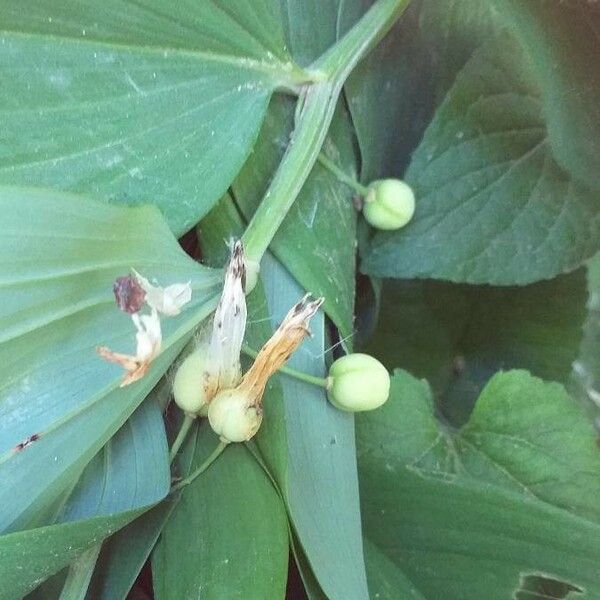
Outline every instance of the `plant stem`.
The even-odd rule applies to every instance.
[[[354,178],[348,175],[322,152],[318,156],[318,161],[326,168],[341,182],[352,188],[364,198],[369,193],[369,189],[361,184]]]
[[[397,19],[410,3],[410,0],[377,0],[363,16],[341,39],[313,63],[309,69],[310,72],[324,72],[333,77],[341,77],[346,78],[356,65],[378,42],[389,30]]]
[[[180,481],[171,488],[171,493],[177,491],[190,484],[199,476],[207,470],[211,465],[220,455],[228,445],[228,443],[221,441],[207,459],[195,470],[188,476]]]
[[[247,259],[259,263],[264,254],[314,166],[328,131],[344,81],[358,62],[385,33],[408,4],[410,0],[378,0],[341,40],[310,67],[311,71],[324,73],[328,79],[305,86],[298,100],[301,104],[296,125],[286,152],[262,201],[244,233],[243,240]]]
[[[321,387],[326,389],[328,386],[328,379],[301,372],[286,366],[283,366],[279,368],[278,372],[285,374],[307,383]],[[255,359],[258,354],[259,353],[245,344],[242,347],[242,352],[247,355]]]
[[[312,85],[305,89],[299,99],[303,104],[296,126],[285,154],[263,199],[247,228],[243,237],[246,256],[249,260],[259,263],[279,227],[300,191],[314,165],[330,124],[341,88],[339,83],[329,81]]]
[[[185,413],[183,421],[176,437],[170,450],[169,456],[169,460],[170,464],[172,464],[178,452],[186,438],[191,428],[195,421],[195,417]]]

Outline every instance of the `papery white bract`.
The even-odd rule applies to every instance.
[[[244,288],[245,272],[243,246],[240,240],[233,244],[231,256],[225,276],[224,286],[222,295],[214,315],[212,331],[209,347],[210,365],[211,374],[216,376],[216,388],[227,388],[236,385],[241,377],[240,355],[246,328],[247,311]]]
[[[133,314],[132,319],[137,330],[136,337],[137,344],[136,357],[140,360],[153,360],[160,352],[162,341],[161,325],[157,310],[153,308],[150,315],[145,315]]]
[[[146,294],[145,300],[148,305],[159,312],[168,316],[175,316],[179,314],[183,306],[190,302],[192,293],[191,286],[191,282],[173,284],[164,288],[157,286],[151,284],[148,280],[134,270],[132,270],[139,284]]]
[[[173,386],[174,399],[180,408],[188,413],[205,415],[210,403],[219,390],[236,386],[241,378],[240,354],[245,332],[247,313],[244,289],[245,271],[242,241],[236,241],[231,248],[231,257],[225,273],[223,291],[212,321],[212,327],[203,328],[198,338],[196,350],[186,357],[177,370]]]

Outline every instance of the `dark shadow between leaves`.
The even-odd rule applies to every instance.
[[[513,595],[513,600],[574,600],[576,595],[585,594],[585,590],[571,583],[560,580],[549,574],[535,573],[526,574],[521,572],[520,577],[520,585]]]

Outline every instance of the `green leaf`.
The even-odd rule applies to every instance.
[[[600,422],[600,364],[598,360],[600,352],[600,254],[594,257],[587,265],[588,298],[586,319],[583,325],[583,334],[577,358],[573,365],[572,379],[568,388],[571,394],[580,400],[582,406],[595,421],[597,426]]]
[[[24,556],[20,554],[0,556],[0,569],[20,571],[23,577],[13,584],[20,589],[30,589],[38,584],[42,573],[45,578],[70,563],[73,556],[64,529],[58,525],[68,523],[80,523],[84,530],[90,526],[90,519],[98,517],[115,517],[105,521],[106,532],[100,538],[106,537],[116,529],[136,516],[146,508],[164,498],[170,488],[170,473],[166,440],[162,415],[155,398],[151,397],[140,406],[130,418],[87,465],[72,491],[68,490],[57,509],[55,518],[45,515],[55,521],[55,527],[47,529],[47,538],[53,541],[53,556],[57,561],[52,568],[57,570],[30,571],[19,569]],[[77,575],[82,577],[81,585],[87,585],[86,571],[94,566],[84,562],[82,573],[80,564],[74,568],[75,577],[68,581],[75,586],[70,592],[76,593],[78,588]],[[90,542],[98,541],[98,528],[90,528]],[[0,536],[0,549],[5,541],[5,537]],[[74,565],[78,565],[80,557],[76,558]],[[92,553],[93,544],[87,552]],[[35,541],[34,530],[30,530]],[[124,515],[130,516],[123,521]]]
[[[232,443],[204,473],[182,491],[180,499],[163,531],[153,556],[153,579],[156,598],[187,598],[200,595],[204,598],[280,598],[284,596],[287,577],[288,545],[288,532],[284,506],[269,478],[244,445]],[[192,470],[200,465],[220,442],[206,423],[191,441],[193,452]]]
[[[161,502],[112,536],[103,546],[91,584],[89,598],[99,598],[107,600],[125,599],[130,593],[135,581],[153,549],[163,529],[180,499],[181,494],[176,492],[169,495]],[[178,467],[184,473],[188,474],[193,457],[189,443],[184,454],[178,454]],[[153,392],[159,406],[163,406],[165,388],[170,391],[171,386],[168,382],[169,377],[164,377]],[[173,427],[183,420],[183,413],[177,413]]]
[[[529,60],[533,63],[542,93],[543,109],[548,125],[548,140],[558,164],[580,181],[598,191],[600,187],[600,145],[597,141],[600,130],[600,109],[598,105],[600,94],[600,75],[595,67],[594,62],[600,50],[600,9],[592,3],[563,2],[550,4],[542,0],[523,3],[517,0],[495,0],[495,4],[523,43]]]
[[[410,580],[384,553],[380,551],[376,545],[365,539],[364,544],[368,581],[371,597],[384,599],[401,597],[412,600],[425,600],[425,598],[414,586]]]
[[[433,281],[408,281],[386,280],[383,285],[382,302],[378,325],[366,351],[377,357],[390,369],[397,366],[430,381],[444,415],[454,422],[464,422],[483,386],[496,370],[523,367],[539,377],[567,383],[572,375],[572,364],[578,357],[586,311],[585,306],[587,295],[584,269],[568,275],[528,286],[499,288],[494,287],[458,285]]]
[[[195,326],[211,311],[218,293],[219,274],[194,263],[181,251],[155,207],[119,208],[60,193],[33,189],[0,188],[0,212],[4,215],[0,241],[0,424],[0,530],[11,531],[33,524],[41,525],[67,491],[74,486],[84,467],[130,416],[182,348]],[[178,317],[163,320],[163,350],[145,378],[129,387],[119,388],[121,369],[100,359],[94,349],[100,344],[128,353],[134,344],[134,329],[129,317],[115,308],[112,285],[116,277],[127,273],[132,268],[164,284],[192,281],[193,300]],[[35,434],[39,437],[20,451],[15,449]]]
[[[137,510],[37,528],[8,534],[0,537],[0,577],[2,584],[0,591],[0,600],[13,600],[21,597],[51,575],[59,571],[92,547],[142,513],[144,509]]]
[[[59,600],[85,600],[90,580],[92,576],[101,545],[97,544],[84,552],[78,559],[71,564]]]
[[[54,3],[29,0],[18,5],[0,2],[0,18],[2,22],[0,68],[4,83],[0,106],[5,116],[0,183],[39,185],[89,193],[116,203],[138,204],[152,201],[160,208],[173,231],[180,234],[195,224],[224,192],[250,152],[273,90],[306,81],[306,76],[292,62],[285,48],[278,0],[260,0],[250,3],[228,3],[205,0],[183,5],[151,0],[133,3],[122,0],[110,0],[99,7],[94,1]]]
[[[345,89],[361,153],[361,177],[365,183],[385,177],[402,177],[413,151],[420,141],[435,109],[440,103],[455,77],[475,48],[495,30],[498,21],[492,17],[491,3],[480,0],[413,0],[403,16],[374,50],[360,63],[346,82]],[[356,6],[346,2],[341,16],[342,22],[354,22]],[[369,0],[361,0],[364,9],[370,4]]]
[[[360,0],[283,0],[283,6],[284,26],[291,53],[300,65],[309,65],[327,51],[358,19],[369,8]],[[345,19],[341,20],[342,15]]]
[[[340,181],[321,165],[317,163],[270,246],[274,254],[306,289],[317,296],[324,296],[326,300],[324,308],[345,337],[352,333],[356,242],[356,214],[352,201],[353,191]],[[272,102],[253,153],[234,182],[232,188],[236,202],[245,217],[249,219],[257,208],[272,176],[286,149],[293,126],[294,104],[287,99],[277,97]],[[324,148],[326,155],[351,176],[355,174],[356,160],[348,116],[344,108],[338,108]]]
[[[479,50],[462,70],[413,157],[405,179],[415,188],[417,207],[414,220],[401,231],[377,234],[363,264],[364,272],[379,276],[436,278],[475,283],[522,284],[550,277],[575,268],[597,251],[600,243],[600,220],[596,193],[573,179],[554,160],[543,115],[543,103],[522,48],[515,42],[505,37]]]
[[[529,576],[540,575],[585,590],[591,598],[599,594],[597,567],[599,556],[600,511],[596,500],[600,491],[600,458],[592,425],[559,384],[543,382],[520,370],[496,375],[484,389],[468,424],[461,431],[450,431],[435,421],[431,394],[426,384],[399,370],[393,378],[391,399],[381,410],[359,416],[357,425],[364,529],[370,544],[376,547],[376,555],[386,557],[387,567],[379,570],[376,591],[394,590],[379,597],[395,598],[407,578],[423,598],[503,600],[512,596]]]
[[[57,517],[57,522],[68,522],[103,515],[108,515],[154,504],[166,496],[170,488],[170,471],[168,457],[168,450],[162,414],[154,397],[150,396],[134,413],[93,459],[87,465],[77,483],[76,487],[65,502]]]

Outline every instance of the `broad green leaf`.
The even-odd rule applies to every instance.
[[[108,516],[102,516],[15,532],[0,536],[0,600],[13,600],[21,597],[51,575],[58,572],[86,551],[95,546],[104,539],[142,513],[144,509],[118,513]]]
[[[73,487],[86,464],[125,422],[178,353],[196,325],[211,311],[218,293],[219,274],[193,263],[179,248],[155,207],[119,208],[60,193],[34,189],[2,188],[0,192],[0,212],[4,215],[0,241],[0,507],[0,530],[13,531],[47,518],[67,491]],[[133,269],[164,284],[192,281],[193,300],[179,316],[163,320],[163,350],[145,378],[129,387],[119,388],[121,369],[100,359],[94,349],[99,343],[120,351],[131,352],[135,344],[132,321],[115,307],[112,288],[115,278]],[[35,434],[39,437],[20,451],[15,449]]]
[[[571,585],[595,598],[600,592],[597,576],[599,555],[600,511],[596,500],[600,491],[600,458],[592,425],[559,384],[545,383],[520,370],[497,374],[483,390],[471,418],[461,431],[448,430],[436,421],[428,385],[399,370],[393,378],[391,398],[382,409],[361,415],[357,423],[363,516],[369,561],[386,559],[375,580],[380,598],[397,598],[400,591],[405,592],[408,579],[417,597],[469,600],[512,598],[537,575]]]
[[[163,531],[153,555],[153,580],[157,599],[201,597],[206,598],[248,598],[260,600],[267,598],[281,598],[285,595],[288,555],[288,532],[284,505],[268,477],[243,444],[231,444],[204,473],[182,491],[180,499]],[[191,442],[194,447],[191,471],[201,465],[219,442],[206,422]]]
[[[356,242],[356,216],[352,201],[353,191],[322,166],[317,163],[271,245],[272,251],[294,277],[309,291],[326,299],[324,308],[341,331],[344,337],[352,333]],[[271,177],[285,151],[293,125],[294,105],[287,98],[276,98],[272,102],[253,153],[231,187],[237,204],[246,218],[250,218],[262,199]],[[355,174],[356,160],[347,112],[340,108],[334,118],[329,137],[324,146],[327,156],[350,175]]]
[[[88,598],[92,599],[99,598],[107,600],[124,600],[133,592],[132,587],[141,570],[151,553],[162,531],[181,496],[178,491],[166,497],[163,501],[139,517],[108,539],[103,546],[91,584]],[[188,444],[178,456],[177,466],[181,473],[188,475],[192,459],[192,444]],[[153,392],[158,404],[162,405],[165,387],[170,390],[167,377],[165,377]],[[181,424],[182,414],[177,412],[173,427]]]
[[[354,438],[353,417],[329,406],[323,389],[281,375],[273,378],[267,389],[264,402],[265,416],[257,437],[258,446],[284,497],[293,529],[301,546],[295,554],[306,558],[298,561],[304,578],[315,578],[323,591],[330,598],[368,598],[362,551]],[[267,254],[263,259],[260,285],[248,296],[249,306],[247,341],[251,347],[260,348],[290,308],[306,293],[271,255]],[[200,229],[208,234],[202,239],[204,255],[211,261],[222,259],[223,240],[238,231],[240,220],[230,200],[203,221]],[[288,363],[294,368],[320,376],[325,374],[325,336],[323,315],[320,313],[311,320],[312,337],[304,342]]]
[[[386,280],[383,285],[382,302],[378,324],[366,350],[384,362],[388,368],[401,367],[430,382],[444,414],[454,422],[464,421],[483,386],[497,370],[511,368],[523,368],[542,378],[568,383],[571,376],[573,363],[578,357],[586,311],[585,306],[587,295],[584,269],[571,274],[529,286],[499,288],[495,287],[459,285],[433,281],[406,281]]]
[[[513,39],[503,36],[476,52],[458,76],[445,101],[438,110],[411,162],[405,179],[415,188],[417,207],[414,220],[401,231],[377,234],[362,266],[365,272],[379,276],[435,278],[474,283],[523,284],[572,270],[597,251],[600,241],[600,216],[597,193],[577,181],[559,166],[554,158],[544,114],[544,104],[523,48]]]
[[[158,0],[134,2],[110,0],[99,5],[91,0],[61,2],[29,0],[17,4],[4,0],[0,4],[0,69],[4,84],[0,99],[4,122],[0,183],[39,185],[88,193],[117,203],[138,204],[152,201],[160,208],[174,233],[183,233],[198,221],[225,191],[251,150],[273,89],[293,86],[307,79],[285,51],[279,0],[231,2],[212,0],[167,4]]]

